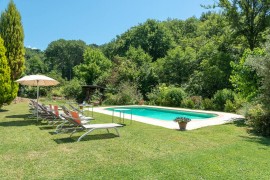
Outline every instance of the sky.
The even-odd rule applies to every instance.
[[[24,43],[26,47],[35,48],[45,50],[50,43],[59,39],[74,40],[82,40],[89,44],[94,44],[101,45],[109,42],[126,31],[130,28],[144,22],[148,19],[153,19],[161,21],[167,20],[168,18],[185,20],[186,19],[193,16],[199,18],[202,13],[208,11],[199,5],[209,5],[213,4],[213,0],[13,0],[17,8],[21,15],[25,38]],[[7,7],[9,0],[0,0],[0,12],[2,13]]]

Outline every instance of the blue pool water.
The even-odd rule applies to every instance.
[[[177,110],[173,110],[161,108],[145,107],[116,107],[114,108],[109,108],[105,109],[108,110],[116,112],[124,112],[125,114],[129,114],[141,116],[151,118],[157,119],[170,121],[175,119],[177,117],[186,117],[186,118],[202,120],[209,118],[215,117],[218,115],[205,113],[193,112]]]

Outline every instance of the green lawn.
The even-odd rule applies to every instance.
[[[113,129],[111,134],[107,134],[105,130],[98,130],[93,132],[80,142],[75,142],[81,133],[76,134],[70,139],[68,134],[53,134],[54,129],[44,125],[37,125],[35,120],[29,120],[24,118],[28,115],[28,110],[27,103],[19,103],[4,107],[0,112],[0,135],[1,139],[0,150],[0,179],[269,179],[270,177],[270,139],[254,136],[246,133],[246,127],[239,123],[214,126],[191,131],[182,132],[136,122],[127,125],[119,129],[121,137],[115,137]],[[110,122],[112,117],[95,113],[96,123]]]

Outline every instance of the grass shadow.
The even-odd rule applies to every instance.
[[[17,115],[13,115],[5,116],[7,118],[19,118],[28,119],[28,116],[31,114],[21,114]]]
[[[112,133],[108,133],[106,134],[102,134],[88,135],[82,139],[80,140],[83,141],[96,140],[109,139],[118,137],[120,137]],[[58,139],[54,139],[54,141],[58,144],[70,143],[77,142],[77,141],[80,136],[74,136],[70,137],[62,138]]]
[[[245,122],[245,119],[237,119],[232,122],[232,123],[238,127],[246,127],[247,126]]]
[[[268,147],[270,147],[270,138],[259,136],[251,136],[253,137],[249,136],[239,136],[242,138],[246,141],[256,143],[258,143]]]
[[[1,109],[0,108],[0,112],[7,112],[9,110]]]
[[[34,120],[23,120],[19,121],[12,121],[0,122],[0,126],[6,126],[4,127],[15,126],[24,126],[35,125],[36,123],[36,121]]]
[[[49,130],[57,128],[54,126],[43,126],[38,128],[40,128],[40,130]]]

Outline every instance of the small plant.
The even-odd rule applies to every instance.
[[[176,117],[174,120],[174,122],[177,122],[179,126],[180,130],[181,131],[185,131],[186,129],[187,123],[191,121],[191,119],[190,118],[182,117]]]
[[[190,118],[182,117],[176,117],[174,120],[174,122],[189,122],[192,120]]]

